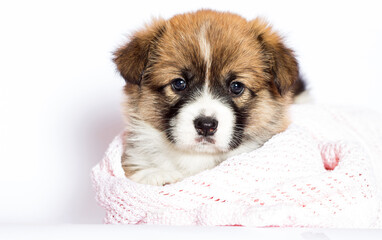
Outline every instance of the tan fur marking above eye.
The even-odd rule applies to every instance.
[[[166,86],[164,89],[164,93],[166,96],[168,100],[168,101],[172,103],[176,101],[179,97],[174,91],[171,86]]]
[[[237,97],[233,98],[233,100],[238,107],[241,108],[248,104],[251,99],[252,99],[250,91],[247,89],[245,89],[242,95]]]

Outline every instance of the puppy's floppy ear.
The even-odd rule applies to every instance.
[[[147,64],[150,54],[154,46],[158,40],[165,30],[165,21],[161,19],[159,20],[155,20],[148,26],[144,29],[137,32],[131,37],[129,42],[118,49],[114,52],[114,56],[113,60],[116,65],[118,70],[127,83],[135,84],[139,85],[140,83],[142,74]]]
[[[277,33],[272,30],[271,26],[262,19],[258,18],[250,22],[253,33],[257,40],[262,45],[263,51],[265,55],[265,60],[269,67],[268,71],[271,73],[274,82],[280,95],[283,95],[289,91],[296,81],[298,81],[299,75],[299,70],[297,61],[292,50],[285,46],[281,37]]]

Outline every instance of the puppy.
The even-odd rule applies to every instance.
[[[186,177],[214,167],[229,157],[258,148],[274,135],[285,130],[289,123],[287,110],[295,95],[304,90],[304,85],[299,76],[298,64],[292,50],[285,46],[281,37],[266,23],[259,19],[249,21],[235,14],[205,10],[178,15],[168,20],[156,20],[133,35],[128,43],[115,51],[114,61],[121,75],[126,81],[124,92],[127,97],[124,107],[124,114],[127,122],[126,151],[122,159],[122,165],[127,177],[139,183],[155,185],[163,185],[176,182]]]

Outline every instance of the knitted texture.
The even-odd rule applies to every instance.
[[[378,115],[362,110],[304,104],[291,106],[290,113],[293,122],[286,131],[274,136],[259,149],[230,158],[211,170],[207,170],[177,183],[161,187],[135,183],[125,177],[121,164],[121,156],[123,152],[123,136],[117,136],[110,145],[103,160],[93,168],[92,177],[98,202],[106,211],[105,223],[187,225],[235,225],[265,227],[270,226],[327,227],[349,227],[378,228],[382,227],[381,221],[382,147],[382,122]]]

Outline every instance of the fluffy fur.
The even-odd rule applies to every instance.
[[[126,84],[124,91],[127,97],[124,107],[124,113],[127,125],[126,150],[121,163],[127,176],[137,182],[155,185],[162,185],[175,182],[204,170],[215,166],[230,156],[258,148],[273,135],[285,130],[289,123],[287,109],[294,96],[305,88],[299,76],[298,64],[292,50],[285,46],[281,38],[267,23],[260,19],[249,21],[235,14],[203,10],[198,12],[177,15],[168,20],[156,20],[134,34],[128,43],[117,50],[114,54],[114,61]]]

